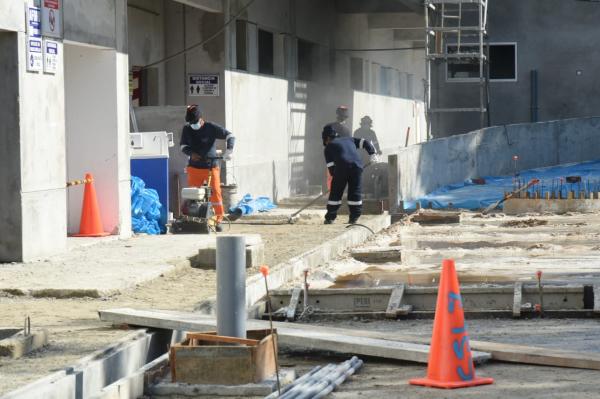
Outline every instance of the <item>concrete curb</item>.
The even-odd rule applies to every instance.
[[[88,398],[101,391],[108,385],[137,371],[147,363],[151,350],[152,342],[155,337],[155,333],[149,333],[145,330],[139,330],[122,339],[112,346],[95,352],[85,357],[73,366],[43,378],[0,397],[0,399],[71,399]]]
[[[271,268],[268,278],[269,289],[277,289],[287,282],[295,278],[300,277],[305,269],[313,267],[331,260],[340,255],[349,248],[363,243],[371,234],[367,229],[359,227],[352,227],[340,235],[302,254]],[[263,275],[259,273],[246,278],[246,307],[250,307],[260,300],[266,293]],[[391,222],[390,216],[386,213],[375,217],[362,223],[373,231],[378,232],[390,226]],[[214,314],[216,307],[216,296],[199,303],[195,310],[210,314]]]

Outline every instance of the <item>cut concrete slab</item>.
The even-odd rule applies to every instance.
[[[193,266],[198,261],[198,251],[202,248],[215,248],[217,235],[185,234],[177,235],[137,236],[124,240],[103,240],[93,245],[76,245],[67,253],[36,262],[1,264],[2,272],[0,276],[0,292],[12,295],[28,295],[36,297],[75,298],[88,297],[97,298],[113,295],[140,284],[185,267]],[[248,234],[249,243],[261,243],[259,234]],[[257,260],[264,255],[255,252]]]
[[[504,201],[503,212],[508,215],[514,215],[530,213],[545,213],[564,214],[568,212],[574,212],[591,213],[600,211],[600,199],[525,199],[515,198]]]
[[[402,247],[398,246],[392,246],[388,247],[365,247],[354,249],[352,249],[350,253],[353,258],[359,261],[367,263],[401,262],[401,251]]]
[[[246,268],[258,267],[264,264],[265,258],[265,248],[263,243],[259,243],[254,245],[249,245],[247,242],[246,247]],[[207,248],[203,248],[199,250],[198,257],[193,267],[200,267],[204,268],[211,267],[216,267],[216,247],[209,247]]]
[[[42,348],[48,344],[48,338],[49,334],[46,329],[32,329],[26,336],[22,330],[17,330],[17,332],[3,339],[0,339],[0,356],[9,356],[15,359],[22,357],[28,353]],[[4,329],[0,329],[0,338],[2,335]],[[14,331],[14,329],[8,329],[8,331]]]
[[[460,212],[442,211],[424,210],[420,210],[419,212],[414,214],[409,217],[409,220],[421,224],[449,224],[460,223]]]
[[[274,375],[261,382],[239,385],[222,385],[173,383],[162,381],[148,387],[148,394],[155,398],[160,398],[162,397],[171,398],[175,396],[180,397],[196,397],[200,396],[215,397],[228,397],[266,396],[277,390],[277,379]],[[281,387],[287,385],[294,381],[296,377],[296,372],[292,369],[282,369],[279,374]]]

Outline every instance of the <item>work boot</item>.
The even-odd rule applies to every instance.
[[[223,231],[223,226],[222,228],[221,224],[217,224],[215,227],[215,231],[219,233]]]
[[[333,220],[325,219],[324,224],[326,225],[333,224]]]
[[[348,221],[348,224],[352,225],[357,223],[358,219],[358,217],[350,217]]]

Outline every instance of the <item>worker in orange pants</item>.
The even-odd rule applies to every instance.
[[[226,160],[231,159],[235,141],[233,134],[217,124],[204,120],[199,106],[195,104],[187,107],[185,119],[187,123],[183,128],[180,144],[181,151],[189,157],[187,169],[188,179],[188,186],[193,187],[203,186],[210,178],[211,196],[210,200],[215,211],[217,221],[216,232],[222,231],[220,224],[224,216],[220,179],[220,165],[216,150],[216,140],[226,140],[226,150],[222,158]]]

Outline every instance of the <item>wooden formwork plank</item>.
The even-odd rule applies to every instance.
[[[397,317],[400,307],[404,293],[405,284],[401,284],[393,288],[390,298],[386,311],[386,318],[390,318],[392,319]]]
[[[286,313],[286,319],[289,321],[294,321],[295,319],[296,310],[299,302],[300,295],[302,291],[301,289],[296,287],[292,291],[290,302],[287,308]]]

